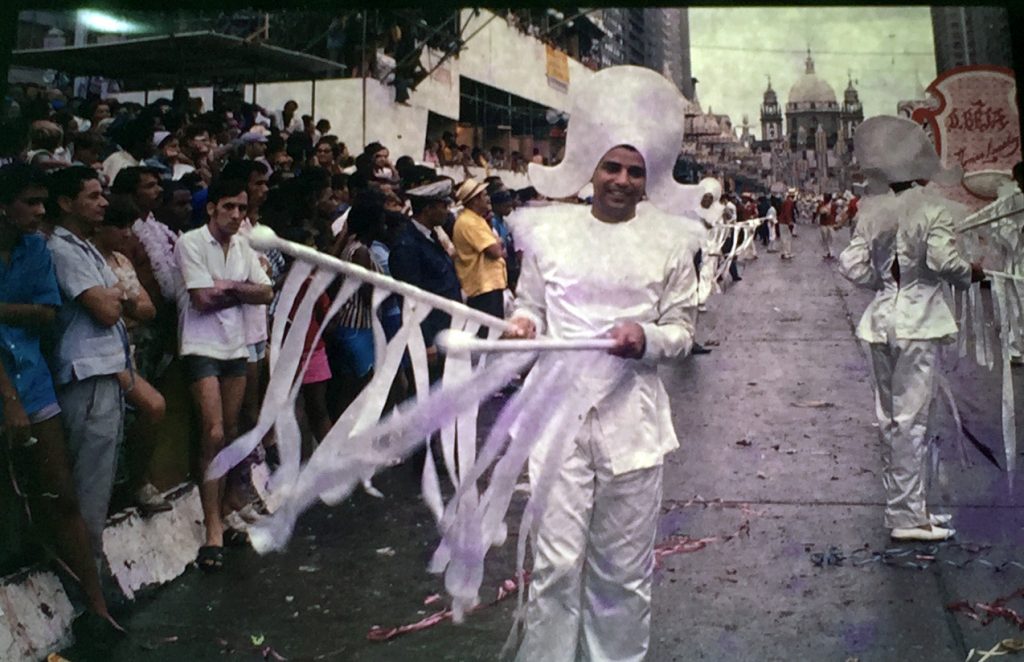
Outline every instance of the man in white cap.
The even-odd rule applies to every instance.
[[[574,91],[565,157],[557,167],[529,164],[530,181],[540,193],[556,200],[573,196],[589,181],[594,189],[592,206],[560,205],[520,210],[509,219],[525,247],[511,337],[529,338],[540,332],[556,338],[610,337],[617,342],[608,353],[595,353],[565,396],[575,402],[584,397],[585,413],[562,438],[573,441],[552,466],[544,462],[546,448],[534,448],[530,458],[530,479],[535,491],[544,468],[556,473],[533,533],[535,555],[519,660],[642,660],[649,646],[653,550],[660,507],[663,456],[678,446],[665,391],[657,373],[657,363],[686,355],[692,346],[698,286],[692,259],[705,233],[699,220],[670,215],[695,209],[702,193],[697,186],[681,187],[671,175],[683,134],[684,101],[675,86],[650,69],[626,66],[603,69]],[[544,368],[538,364],[527,380],[538,378]]]
[[[861,123],[855,137],[855,155],[871,185],[871,194],[860,204],[859,221],[852,241],[840,257],[840,272],[854,283],[878,292],[861,319],[856,335],[865,342],[874,385],[877,418],[883,453],[883,483],[886,495],[884,524],[896,541],[942,541],[954,535],[949,516],[930,513],[926,505],[929,410],[934,392],[941,344],[955,338],[958,326],[942,294],[946,282],[963,289],[984,276],[979,264],[969,264],[957,251],[953,217],[943,198],[920,184],[958,180],[959,170],[944,170],[928,137],[918,125],[905,118],[878,116]]]
[[[456,301],[462,301],[460,285],[453,262],[438,236],[438,231],[448,216],[452,184],[449,179],[444,178],[409,190],[405,193],[412,204],[412,215],[408,223],[402,227],[390,248],[389,261],[390,272],[395,279],[409,283],[434,294]],[[434,309],[421,324],[433,381],[440,377],[441,359],[435,346],[435,337],[440,331],[449,327],[451,320],[449,315],[438,309]]]

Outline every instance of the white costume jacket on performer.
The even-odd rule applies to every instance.
[[[876,411],[883,448],[884,482],[887,500],[884,525],[889,528],[922,526],[930,523],[925,502],[928,411],[934,392],[940,342],[952,341],[957,332],[956,322],[944,295],[945,283],[968,288],[972,266],[960,256],[955,241],[953,218],[945,205],[928,191],[914,187],[896,196],[889,194],[869,197],[862,200],[854,237],[840,258],[840,273],[856,284],[878,292],[863,314],[856,335],[868,345],[869,363],[875,384]]]
[[[646,654],[649,637],[653,547],[661,497],[661,471],[664,454],[678,447],[667,394],[657,374],[657,363],[687,354],[692,345],[698,288],[693,263],[696,244],[679,232],[679,219],[660,212],[648,203],[639,204],[634,219],[616,224],[598,221],[587,206],[559,205],[516,213],[510,220],[525,251],[514,316],[530,318],[541,333],[560,338],[588,338],[608,333],[616,323],[631,321],[642,326],[647,344],[642,359],[632,361],[596,352],[581,379],[565,384],[568,398],[587,397],[591,403],[576,430],[566,430],[576,438],[558,474],[538,525],[525,638],[517,659],[535,662],[542,660],[641,660]],[[530,457],[530,482],[536,482],[545,449],[536,447]],[[540,379],[544,363],[539,363],[528,379]]]

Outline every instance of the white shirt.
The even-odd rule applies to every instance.
[[[211,234],[208,226],[204,225],[181,236],[175,248],[175,256],[188,290],[214,287],[219,280],[240,281],[269,286],[271,281],[260,265],[256,253],[245,239],[236,235],[231,237],[226,256],[221,244]],[[179,318],[180,355],[197,355],[226,360],[248,357],[247,340],[243,304],[207,313],[198,312],[189,298],[181,308]]]
[[[525,254],[517,294],[517,308],[512,317],[527,317],[537,326],[537,333],[557,338],[591,338],[608,333],[618,322],[631,321],[641,324],[647,342],[643,359],[623,359],[596,352],[585,373],[571,387],[592,397],[598,440],[617,474],[658,465],[666,453],[678,447],[667,395],[657,373],[657,363],[688,353],[692,346],[697,300],[697,280],[692,261],[696,247],[680,230],[680,219],[662,213],[648,203],[641,203],[634,218],[624,223],[605,223],[595,219],[586,206],[560,205],[516,211],[508,220]],[[544,363],[539,363],[528,379],[537,379]]]
[[[927,189],[914,187],[896,196],[886,194],[864,198],[859,206],[857,227],[853,238],[840,257],[840,273],[856,285],[876,290],[875,298],[865,311],[857,330],[857,337],[870,343],[885,343],[890,335],[899,340],[950,340],[957,334],[957,324],[945,296],[945,282],[964,289],[970,285],[971,267],[957,249],[953,218],[944,201]],[[898,285],[891,272],[894,261],[898,261],[900,280]]]

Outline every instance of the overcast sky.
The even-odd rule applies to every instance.
[[[692,73],[699,81],[697,90],[702,109],[729,114],[735,127],[740,127],[744,113],[748,115],[755,134],[760,138],[760,106],[769,75],[782,105],[786,103],[790,88],[805,71],[806,48],[810,46],[817,75],[831,84],[840,103],[851,70],[866,116],[896,113],[896,103],[913,97],[916,75],[925,87],[936,77],[934,47],[929,7],[689,8]]]

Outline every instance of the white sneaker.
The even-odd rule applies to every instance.
[[[952,521],[952,514],[939,514],[933,513],[929,515],[929,523],[934,526],[944,526]]]
[[[917,527],[900,527],[891,529],[891,536],[892,540],[901,542],[922,541],[930,542],[947,540],[953,537],[956,533],[954,529],[935,526],[929,528]]]

